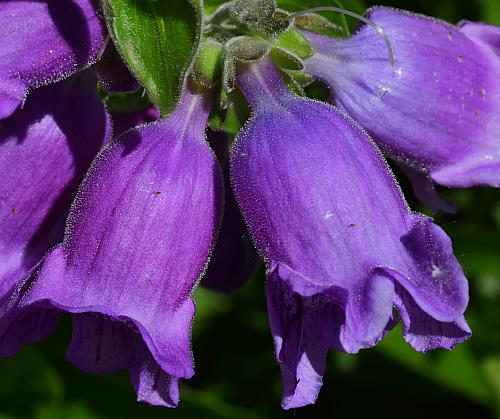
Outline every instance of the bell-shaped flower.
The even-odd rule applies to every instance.
[[[387,155],[407,165],[424,177],[446,187],[468,187],[476,185],[500,186],[500,82],[499,27],[467,23],[459,27],[432,18],[383,7],[375,7],[368,12],[368,17],[384,30],[392,46],[394,57],[394,66],[389,65],[386,46],[380,34],[369,25],[364,25],[351,38],[335,39],[307,31],[302,32],[312,43],[316,53],[305,61],[305,69],[329,85],[334,102],[364,127]]]
[[[0,9],[0,120],[9,116],[23,103],[29,90],[36,87],[65,78],[74,73],[82,70],[97,60],[99,53],[103,46],[105,38],[105,30],[96,12],[94,0],[69,0],[63,1],[49,0],[47,1],[1,1]]]
[[[185,88],[181,102],[173,113],[163,120],[127,131],[106,145],[95,159],[78,192],[69,215],[63,243],[51,250],[40,264],[17,287],[9,299],[7,313],[0,319],[0,355],[9,355],[15,352],[20,344],[34,342],[50,334],[61,313],[70,313],[73,321],[73,335],[67,355],[68,359],[83,371],[99,373],[128,369],[139,400],[157,405],[176,406],[179,398],[178,379],[191,377],[194,371],[190,346],[190,332],[195,307],[190,294],[205,268],[219,223],[222,189],[219,167],[205,139],[205,126],[210,108],[208,97]]]
[[[236,197],[257,246],[267,265],[267,298],[270,324],[283,379],[283,405],[286,409],[313,403],[321,387],[327,351],[331,348],[351,353],[373,346],[395,323],[393,307],[397,309],[403,324],[404,337],[416,350],[425,351],[437,348],[450,348],[469,337],[470,331],[463,317],[468,301],[468,283],[453,253],[450,239],[432,220],[409,209],[387,165],[369,136],[351,119],[330,105],[296,96],[288,91],[272,63],[264,61],[242,69],[237,82],[253,109],[253,114],[240,133],[232,152],[231,174]]]
[[[96,92],[96,79],[90,70],[61,82],[34,90],[22,109],[18,109],[9,117],[1,121],[0,132],[0,235],[0,300],[44,255],[52,245],[60,242],[62,238],[61,230],[75,193],[94,157],[111,134],[109,118]]]

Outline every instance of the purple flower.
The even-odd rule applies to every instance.
[[[271,63],[266,60],[241,70],[237,82],[255,112],[240,133],[232,153],[232,179],[235,193],[252,235],[268,267],[267,296],[270,323],[284,384],[283,408],[292,408],[314,402],[322,383],[326,353],[331,348],[352,353],[375,345],[395,323],[393,305],[397,308],[402,321],[405,339],[419,351],[451,347],[471,336],[463,316],[468,300],[468,283],[453,253],[450,240],[445,233],[428,218],[410,211],[386,164],[368,136],[348,117],[329,105],[295,96],[288,91]]]
[[[418,195],[436,208],[453,209],[435,193],[434,182],[454,188],[479,184],[500,186],[498,135],[500,131],[500,32],[498,28],[465,22],[457,27],[386,8],[374,8],[369,15],[385,30],[394,49],[395,67],[388,66],[386,43],[368,26],[349,39],[335,40],[304,30],[316,52],[305,61],[306,70],[329,84],[338,108],[291,94],[266,54],[285,64],[302,65],[298,57],[273,44],[295,17],[274,8],[276,3],[237,0],[219,8],[206,28],[211,43],[192,66],[193,78],[184,77],[180,104],[163,120],[154,106],[135,113],[113,112],[111,119],[96,92],[97,79],[106,92],[130,92],[140,87],[107,37],[93,0],[23,2],[10,0],[0,3],[0,166],[3,171],[0,187],[0,356],[13,355],[21,345],[47,338],[64,312],[72,317],[73,335],[66,358],[83,371],[101,373],[127,369],[140,401],[172,407],[179,402],[179,380],[194,375],[190,338],[194,307],[191,294],[214,256],[203,285],[226,292],[241,286],[258,264],[246,234],[244,219],[267,268],[266,291],[271,328],[284,383],[283,406],[289,409],[314,402],[320,389],[328,349],[353,353],[376,344],[397,322],[394,306],[403,324],[403,336],[418,351],[452,347],[471,336],[463,315],[468,302],[468,285],[446,234],[427,217],[411,212],[379,150],[351,116],[366,128],[389,156],[396,158],[413,180]],[[204,135],[217,84],[230,93],[236,81],[254,111],[237,138],[228,161],[229,137],[210,132],[211,151]],[[220,223],[224,193],[227,205],[219,242],[213,250]],[[234,25],[235,36],[222,45],[226,38],[225,19]],[[234,195],[227,180],[223,185],[217,157],[225,175],[231,172]],[[111,140],[111,124],[118,136]],[[247,34],[258,31],[259,40]],[[239,63],[262,59],[253,65]]]
[[[190,334],[194,305],[190,295],[205,269],[219,223],[222,200],[222,187],[218,164],[205,139],[205,126],[211,106],[211,96],[184,89],[182,102],[169,117],[153,124],[128,130],[132,126],[158,118],[156,109],[149,109],[133,117],[116,115],[115,130],[125,133],[106,145],[87,172],[91,162],[111,134],[110,120],[96,92],[97,79],[91,70],[81,72],[96,60],[104,44],[104,32],[93,1],[47,2],[25,2],[10,1],[0,4],[0,19],[7,38],[2,39],[0,73],[0,165],[5,172],[0,189],[0,355],[13,355],[21,344],[35,342],[50,334],[61,314],[70,312],[74,327],[73,337],[67,354],[68,360],[84,371],[100,373],[128,369],[139,400],[158,405],[175,406],[179,398],[178,380],[193,376]],[[137,85],[109,44],[97,69],[102,85],[109,91],[133,90]],[[62,240],[65,221],[64,241],[43,257],[49,248]],[[69,207],[86,171],[67,220]],[[44,88],[40,85],[60,81]],[[80,73],[61,81],[76,72]]]
[[[435,19],[387,8],[379,7],[370,9],[368,16],[385,31],[393,47],[395,62],[391,68],[388,63],[386,46],[377,32],[369,26],[364,26],[350,38],[336,40],[310,32],[303,32],[312,43],[316,53],[305,62],[305,69],[331,86],[333,101],[362,125],[389,156],[409,166],[429,180],[448,187],[468,187],[476,185],[500,186],[500,65],[499,44],[500,28],[488,25],[465,23],[457,27]]]
[[[189,335],[195,308],[190,294],[205,268],[219,222],[222,187],[218,165],[205,140],[205,126],[210,106],[208,98],[185,89],[181,103],[169,117],[155,123],[127,131],[105,146],[93,163],[77,194],[68,219],[63,243],[53,249],[25,280],[19,284],[10,299],[8,311],[0,321],[0,355],[14,354],[20,344],[37,341],[51,333],[60,314],[66,312],[72,315],[74,331],[67,358],[83,371],[99,373],[128,369],[139,400],[157,405],[176,406],[179,398],[178,380],[194,375]]]

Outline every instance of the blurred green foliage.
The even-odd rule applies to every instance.
[[[452,237],[456,253],[462,263],[470,281],[471,301],[467,316],[474,333],[472,339],[452,352],[440,351],[424,355],[415,352],[402,340],[400,328],[396,329],[377,347],[354,356],[331,352],[324,386],[317,405],[292,412],[282,411],[280,407],[280,379],[267,322],[263,285],[264,277],[262,270],[241,290],[231,295],[221,295],[200,288],[196,291],[197,311],[193,333],[196,377],[182,384],[182,400],[178,409],[170,410],[138,404],[126,373],[98,376],[82,374],[64,361],[65,351],[70,338],[71,328],[69,319],[64,319],[53,336],[42,343],[23,348],[15,357],[0,359],[0,419],[27,418],[48,419],[199,418],[215,419],[314,418],[371,418],[397,419],[454,417],[467,419],[500,418],[500,191],[491,189],[473,189],[467,190],[441,191],[447,198],[458,203],[459,211],[455,216],[437,215],[437,221]],[[392,0],[382,4],[427,14],[454,22],[464,19],[500,24],[500,9],[498,0],[471,0],[464,2],[453,0]],[[401,177],[401,182],[413,208],[424,211],[412,197],[406,181]],[[206,5],[211,8],[221,1],[209,0]]]

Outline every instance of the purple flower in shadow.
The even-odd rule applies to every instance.
[[[10,0],[0,3],[0,30],[2,41],[0,48],[0,168],[2,176],[0,187],[0,300],[5,300],[12,287],[35,265],[51,246],[61,241],[64,222],[75,193],[93,158],[112,135],[109,117],[96,91],[97,80],[92,70],[84,70],[97,60],[105,41],[105,32],[96,11],[94,2],[86,0],[29,2]]]

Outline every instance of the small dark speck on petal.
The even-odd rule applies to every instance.
[[[477,109],[474,111],[474,115],[479,118],[481,113],[479,109]]]
[[[161,194],[161,192],[159,191],[155,191],[151,193],[156,196],[162,195]]]
[[[356,227],[356,224],[351,224],[347,227],[351,228]]]
[[[13,215],[17,215],[17,211],[16,208],[12,208],[11,210],[11,214]]]
[[[464,57],[463,55],[459,55],[457,58],[457,59],[459,63],[463,63],[464,61]]]

